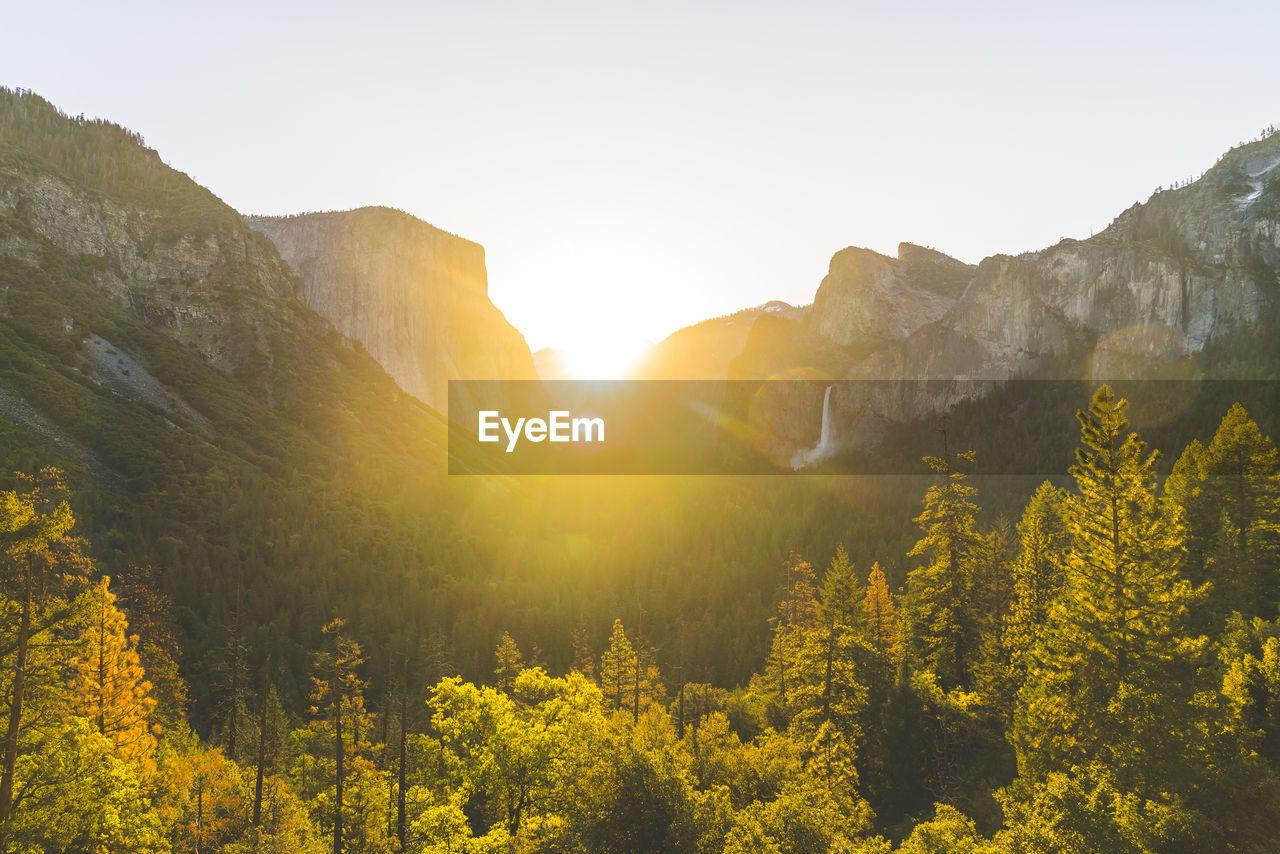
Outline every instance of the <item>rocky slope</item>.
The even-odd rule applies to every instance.
[[[874,418],[902,419],[944,408],[980,386],[976,381],[1025,376],[1046,377],[1195,376],[1209,370],[1197,356],[1208,346],[1274,327],[1280,265],[1280,135],[1273,135],[1230,151],[1198,181],[1181,188],[1163,191],[1122,213],[1107,230],[1087,240],[1066,240],[1041,252],[988,257],[975,267],[906,243],[895,260],[858,247],[837,252],[804,320],[782,325],[769,317],[758,319],[728,374],[733,378],[803,376],[819,379],[953,380],[909,401],[879,402]],[[846,393],[833,398],[833,410],[847,423],[868,419],[867,401]],[[797,423],[787,429],[807,436],[815,432],[813,394],[796,399]],[[846,436],[857,434],[857,424],[846,423]]]
[[[536,379],[532,357],[523,337],[488,299],[483,247],[432,226],[405,213],[380,207],[333,213],[317,213],[286,217],[247,217],[250,226],[268,237],[301,280],[305,301],[346,336],[361,343],[403,389],[441,411],[447,406],[447,382],[451,379]]]
[[[892,259],[869,250],[853,247],[838,252],[831,260],[829,272],[818,289],[810,316],[811,326],[816,333],[835,343],[846,345],[867,337],[899,340],[907,337],[925,325],[939,320],[952,308],[974,274],[975,268],[932,250],[904,243],[899,246],[898,259]]]
[[[238,217],[215,196],[169,168],[127,131],[104,123],[70,122],[34,96],[14,97],[6,94],[0,105],[0,212],[7,226],[0,234],[0,257],[39,267],[50,250],[87,263],[94,287],[152,327],[161,328],[225,373],[247,377],[264,373],[298,336],[324,336],[327,325],[304,306],[297,282],[269,242],[243,226]],[[69,318],[64,330],[70,336],[77,332]]]

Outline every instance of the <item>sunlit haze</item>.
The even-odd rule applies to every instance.
[[[1183,3],[969,4],[549,3],[353,4],[232,2],[195,7],[164,3],[26,4],[6,9],[0,84],[34,89],[68,113],[110,118],[143,134],[162,156],[243,212],[278,214],[388,204],[485,245],[492,298],[535,348],[560,346],[579,359],[616,362],[683,325],[772,299],[808,303],[836,250],[857,244],[890,254],[906,239],[974,262],[991,253],[1038,249],[1066,236],[1086,237],[1157,186],[1192,177],[1228,148],[1280,119],[1274,46],[1280,7],[1270,3]]]

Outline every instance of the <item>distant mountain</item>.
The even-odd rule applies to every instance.
[[[954,403],[969,381],[1026,377],[1080,378],[1229,376],[1255,378],[1276,376],[1280,255],[1280,135],[1271,135],[1228,152],[1201,179],[1180,188],[1161,191],[1122,213],[1105,231],[1086,240],[1068,239],[1040,252],[989,257],[974,267],[927,249],[903,243],[896,259],[854,246],[837,252],[807,314],[793,319],[754,317],[742,350],[732,361],[727,376],[743,380],[792,375],[823,379],[957,380],[944,394],[917,398],[912,405],[881,407],[875,417],[894,419],[921,416]],[[835,419],[850,422],[868,416],[863,401],[837,394],[831,403]],[[796,402],[799,435],[813,436],[820,409],[808,395]],[[847,422],[843,433],[850,437],[860,431]]]
[[[434,227],[410,215],[384,207],[369,207],[351,211],[279,217],[247,216],[248,225],[271,239],[290,268],[300,277],[305,301],[343,334],[361,343],[403,389],[440,411],[447,407],[448,379],[535,379],[537,374],[525,339],[489,300],[483,247]]]
[[[678,330],[650,349],[632,372],[637,379],[656,380],[713,380],[726,378],[731,360],[742,352],[753,324],[761,317],[796,319],[803,317],[808,308],[796,308],[785,302],[776,300],[727,315],[706,320]]]
[[[835,366],[841,375],[896,378],[1001,377],[1034,371],[1075,350],[1100,348],[1108,353],[1132,350],[1175,357],[1200,352],[1210,340],[1271,322],[1280,286],[1280,134],[1229,151],[1200,180],[1181,188],[1162,191],[1121,214],[1107,230],[1087,240],[1065,240],[1041,252],[988,257],[975,267],[904,243],[896,260],[856,247],[837,252],[805,321],[806,328],[827,342],[850,349],[850,362]]]

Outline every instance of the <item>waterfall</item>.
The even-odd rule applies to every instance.
[[[818,443],[813,449],[798,449],[792,459],[792,469],[797,470],[809,466],[830,456],[834,451],[833,431],[830,416],[830,403],[831,393],[834,387],[829,385],[826,389],[824,394],[820,435]]]
[[[825,391],[824,396],[821,426],[820,437],[818,445],[814,450],[820,459],[830,454],[831,444],[831,440],[829,410],[830,399],[833,386],[828,386]]]

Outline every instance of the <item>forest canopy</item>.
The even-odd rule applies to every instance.
[[[1275,446],[1240,405],[1232,406],[1210,440],[1192,442],[1162,479],[1156,453],[1129,427],[1125,401],[1104,385],[1080,413],[1070,483],[1041,483],[1014,519],[984,513],[969,451],[927,459],[935,478],[918,498],[914,544],[878,559],[908,566],[901,588],[892,587],[879,561],[859,565],[843,545],[826,554],[792,554],[779,568],[779,590],[754,676],[738,685],[701,680],[689,649],[659,650],[641,622],[615,618],[602,646],[583,625],[565,639],[573,664],[557,669],[517,631],[498,632],[484,679],[455,676],[446,647],[430,634],[382,652],[388,666],[369,668],[365,637],[339,616],[315,627],[305,701],[281,699],[289,670],[233,618],[212,684],[215,726],[194,728],[175,609],[148,566],[106,575],[76,530],[67,487],[57,470],[42,470],[0,494],[4,621],[0,625],[0,852],[70,851],[487,852],[1092,852],[1273,851],[1280,843],[1280,463]]]

